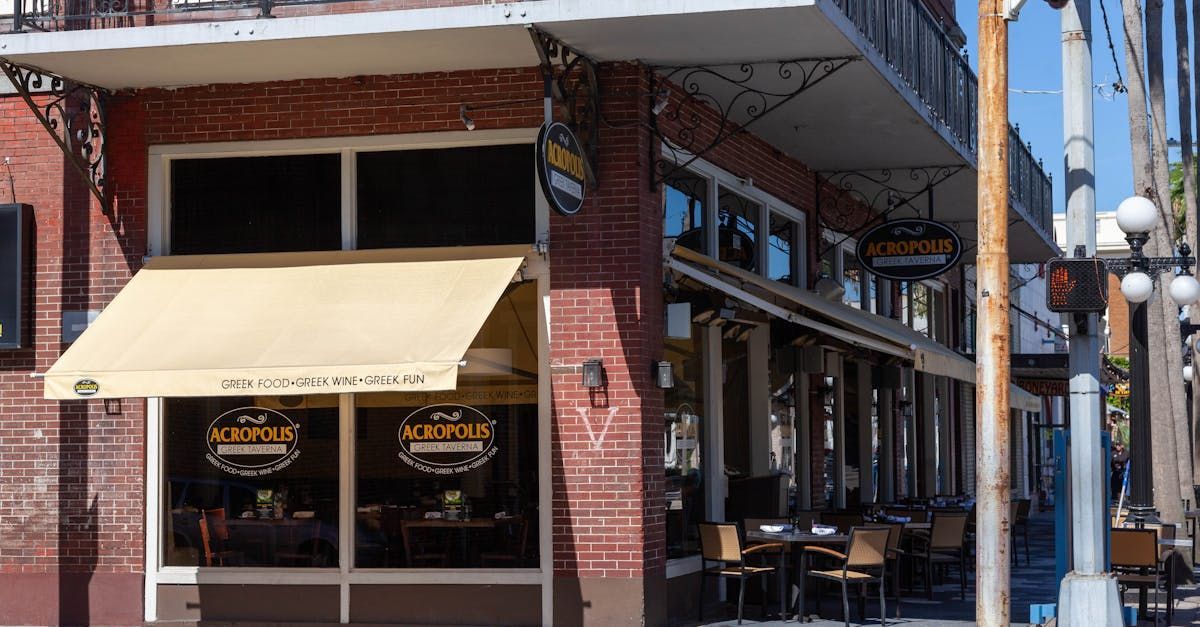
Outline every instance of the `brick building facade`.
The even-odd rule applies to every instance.
[[[848,193],[827,179],[829,168],[799,158],[776,129],[739,129],[701,154],[672,157],[706,192],[689,192],[656,169],[666,139],[680,137],[690,119],[669,116],[692,89],[686,82],[663,85],[663,67],[632,60],[597,63],[595,179],[582,210],[572,217],[551,212],[540,190],[517,203],[536,227],[516,241],[468,241],[466,246],[523,247],[520,278],[505,289],[498,304],[480,333],[510,340],[505,375],[522,401],[492,403],[493,424],[511,423],[497,461],[460,481],[380,467],[369,455],[415,404],[403,389],[370,394],[251,395],[244,404],[288,416],[312,444],[289,473],[268,480],[217,473],[186,440],[228,408],[232,398],[45,400],[42,376],[73,346],[65,320],[105,309],[184,239],[200,241],[203,254],[281,252],[303,256],[323,248],[273,248],[225,249],[200,221],[187,233],[176,219],[192,207],[223,225],[202,189],[237,188],[268,207],[272,189],[239,186],[238,169],[293,172],[279,180],[318,185],[293,173],[328,168],[339,198],[342,253],[361,248],[365,207],[397,189],[387,175],[367,181],[366,157],[405,159],[403,153],[424,149],[485,179],[487,163],[535,179],[533,144],[544,118],[542,68],[530,63],[447,70],[443,59],[418,72],[353,74],[259,80],[124,86],[105,95],[104,186],[110,209],[105,210],[18,93],[0,97],[0,150],[12,202],[33,204],[36,220],[31,347],[1,354],[0,435],[0,602],[4,622],[31,624],[122,624],[178,620],[535,624],[662,624],[694,612],[698,595],[717,598],[700,580],[693,522],[748,517],[739,494],[782,489],[781,512],[970,492],[973,429],[963,425],[968,361],[959,356],[968,306],[957,273],[922,285],[925,305],[913,304],[917,288],[867,277],[840,256],[817,202]],[[682,199],[703,209],[701,249],[724,246],[725,221],[745,210],[744,237],[783,256],[792,271],[775,277],[769,267],[738,268],[720,251],[704,263],[675,254],[686,234],[667,232],[665,214]],[[440,212],[430,190],[404,188],[396,206],[413,197],[434,210],[392,229],[467,232],[451,215],[503,224],[513,215]],[[332,13],[397,10],[491,12],[462,2],[403,2],[384,5],[330,4]],[[675,359],[674,382],[706,403],[689,424],[656,376],[667,359]],[[687,304],[693,355],[669,357],[671,305]],[[919,110],[921,139],[963,154],[942,123]],[[475,528],[448,521],[450,493],[461,491],[476,502]],[[822,277],[862,290],[859,298],[816,299],[811,290]],[[737,128],[727,112],[710,103],[694,113],[708,128]],[[294,231],[306,232],[323,217],[308,205],[296,209]],[[257,216],[250,201],[238,228],[255,233],[277,216]],[[281,8],[277,24],[326,13],[310,6]],[[585,361],[603,361],[602,385],[583,386]],[[882,211],[856,197],[846,204],[867,224]],[[177,35],[191,27],[174,14],[150,17]],[[913,357],[917,346],[946,353],[937,368]],[[528,160],[483,155],[484,151],[528,147]],[[263,21],[219,23],[253,32]],[[725,380],[735,370],[747,379],[743,390]],[[455,257],[436,236],[438,261]],[[427,243],[417,243],[400,252],[420,258]],[[934,428],[955,441],[931,446]],[[911,104],[898,98],[894,108],[914,116]],[[498,381],[481,377],[472,394]],[[744,469],[718,463],[743,457]],[[848,141],[877,142],[869,132]],[[54,96],[33,90],[34,103]],[[100,320],[84,334],[104,333]]]

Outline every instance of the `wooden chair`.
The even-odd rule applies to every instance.
[[[497,563],[510,565],[514,567],[522,566],[525,562],[528,542],[528,522],[524,516],[517,516],[498,522],[496,527],[499,550],[480,553],[480,562],[483,567]]]
[[[1146,612],[1146,601],[1147,591],[1152,588],[1155,594],[1155,604],[1159,604],[1159,586],[1166,583],[1163,570],[1160,566],[1160,553],[1158,545],[1158,532],[1154,529],[1112,528],[1110,551],[1112,569],[1122,590],[1136,587],[1139,591],[1139,614],[1144,616]],[[1168,593],[1168,612],[1173,604],[1173,591],[1166,585]],[[1159,622],[1156,615],[1155,624]]]
[[[781,543],[770,543],[760,544],[747,548],[743,548],[738,526],[733,523],[720,523],[710,522],[698,524],[702,563],[702,591],[705,578],[713,576],[735,578],[739,581],[739,592],[737,612],[739,625],[742,621],[746,583],[753,577],[760,577],[762,592],[761,612],[765,618],[766,612],[766,575],[773,572],[779,577],[780,567],[752,566],[746,564],[746,558],[757,553],[782,550]],[[703,605],[705,596],[702,592],[699,596],[698,621],[703,622]]]
[[[933,599],[932,580],[932,573],[935,566],[957,563],[960,576],[960,597],[965,600],[966,578],[966,555],[965,534],[967,519],[967,512],[939,512],[933,517],[931,529],[927,534],[917,531],[911,533],[914,541],[910,555],[924,565],[924,581],[928,599]]]
[[[226,566],[228,562],[241,562],[243,556],[240,551],[226,550],[226,544],[230,538],[224,508],[201,510],[199,524],[206,566]]]
[[[886,627],[885,583],[887,547],[890,529],[855,527],[850,529],[847,551],[843,553],[822,546],[805,546],[802,550],[802,577],[799,583],[800,593],[800,615],[805,615],[804,585],[808,577],[838,582],[841,586],[843,617],[845,625],[849,627],[849,610],[847,589],[850,584],[858,584],[860,599],[865,596],[865,585],[878,582],[881,623]],[[840,568],[816,570],[809,571],[806,566],[806,558],[809,554],[830,557],[840,561]],[[860,614],[865,614],[863,604],[860,602]]]

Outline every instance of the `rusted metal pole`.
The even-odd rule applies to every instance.
[[[1008,195],[1008,28],[1002,0],[979,0],[979,118],[977,298],[979,319],[977,343],[977,517],[976,620],[979,627],[1010,627],[1009,505],[1010,497],[1009,387],[1010,383],[1009,288],[1008,280],[1009,262],[1007,229]]]

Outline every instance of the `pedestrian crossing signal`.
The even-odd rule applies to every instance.
[[[1103,312],[1108,306],[1108,292],[1107,269],[1102,260],[1094,258],[1055,258],[1046,263],[1047,288],[1046,295],[1048,309],[1054,312],[1080,313]]]

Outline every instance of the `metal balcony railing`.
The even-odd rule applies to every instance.
[[[1019,129],[1009,128],[1009,175],[1010,197],[1021,205],[1028,213],[1034,222],[1043,232],[1053,236],[1053,198],[1052,179],[1045,171],[1042,161],[1033,157],[1030,144],[1021,140]]]
[[[973,154],[977,153],[977,122],[978,90],[977,79],[967,61],[947,35],[940,22],[920,0],[832,0],[904,82],[913,90],[937,120]],[[1038,160],[1034,158],[1029,145],[1021,141],[1018,132],[1010,127],[1010,198],[1020,203],[1045,233],[1052,233],[1053,198],[1051,180]]]
[[[262,17],[269,17],[276,7],[330,4],[354,0],[13,0],[12,30],[16,31],[33,30],[49,31],[82,30],[152,25],[197,19],[214,20],[239,16],[238,12],[251,11]],[[198,13],[209,13],[202,16]]]

